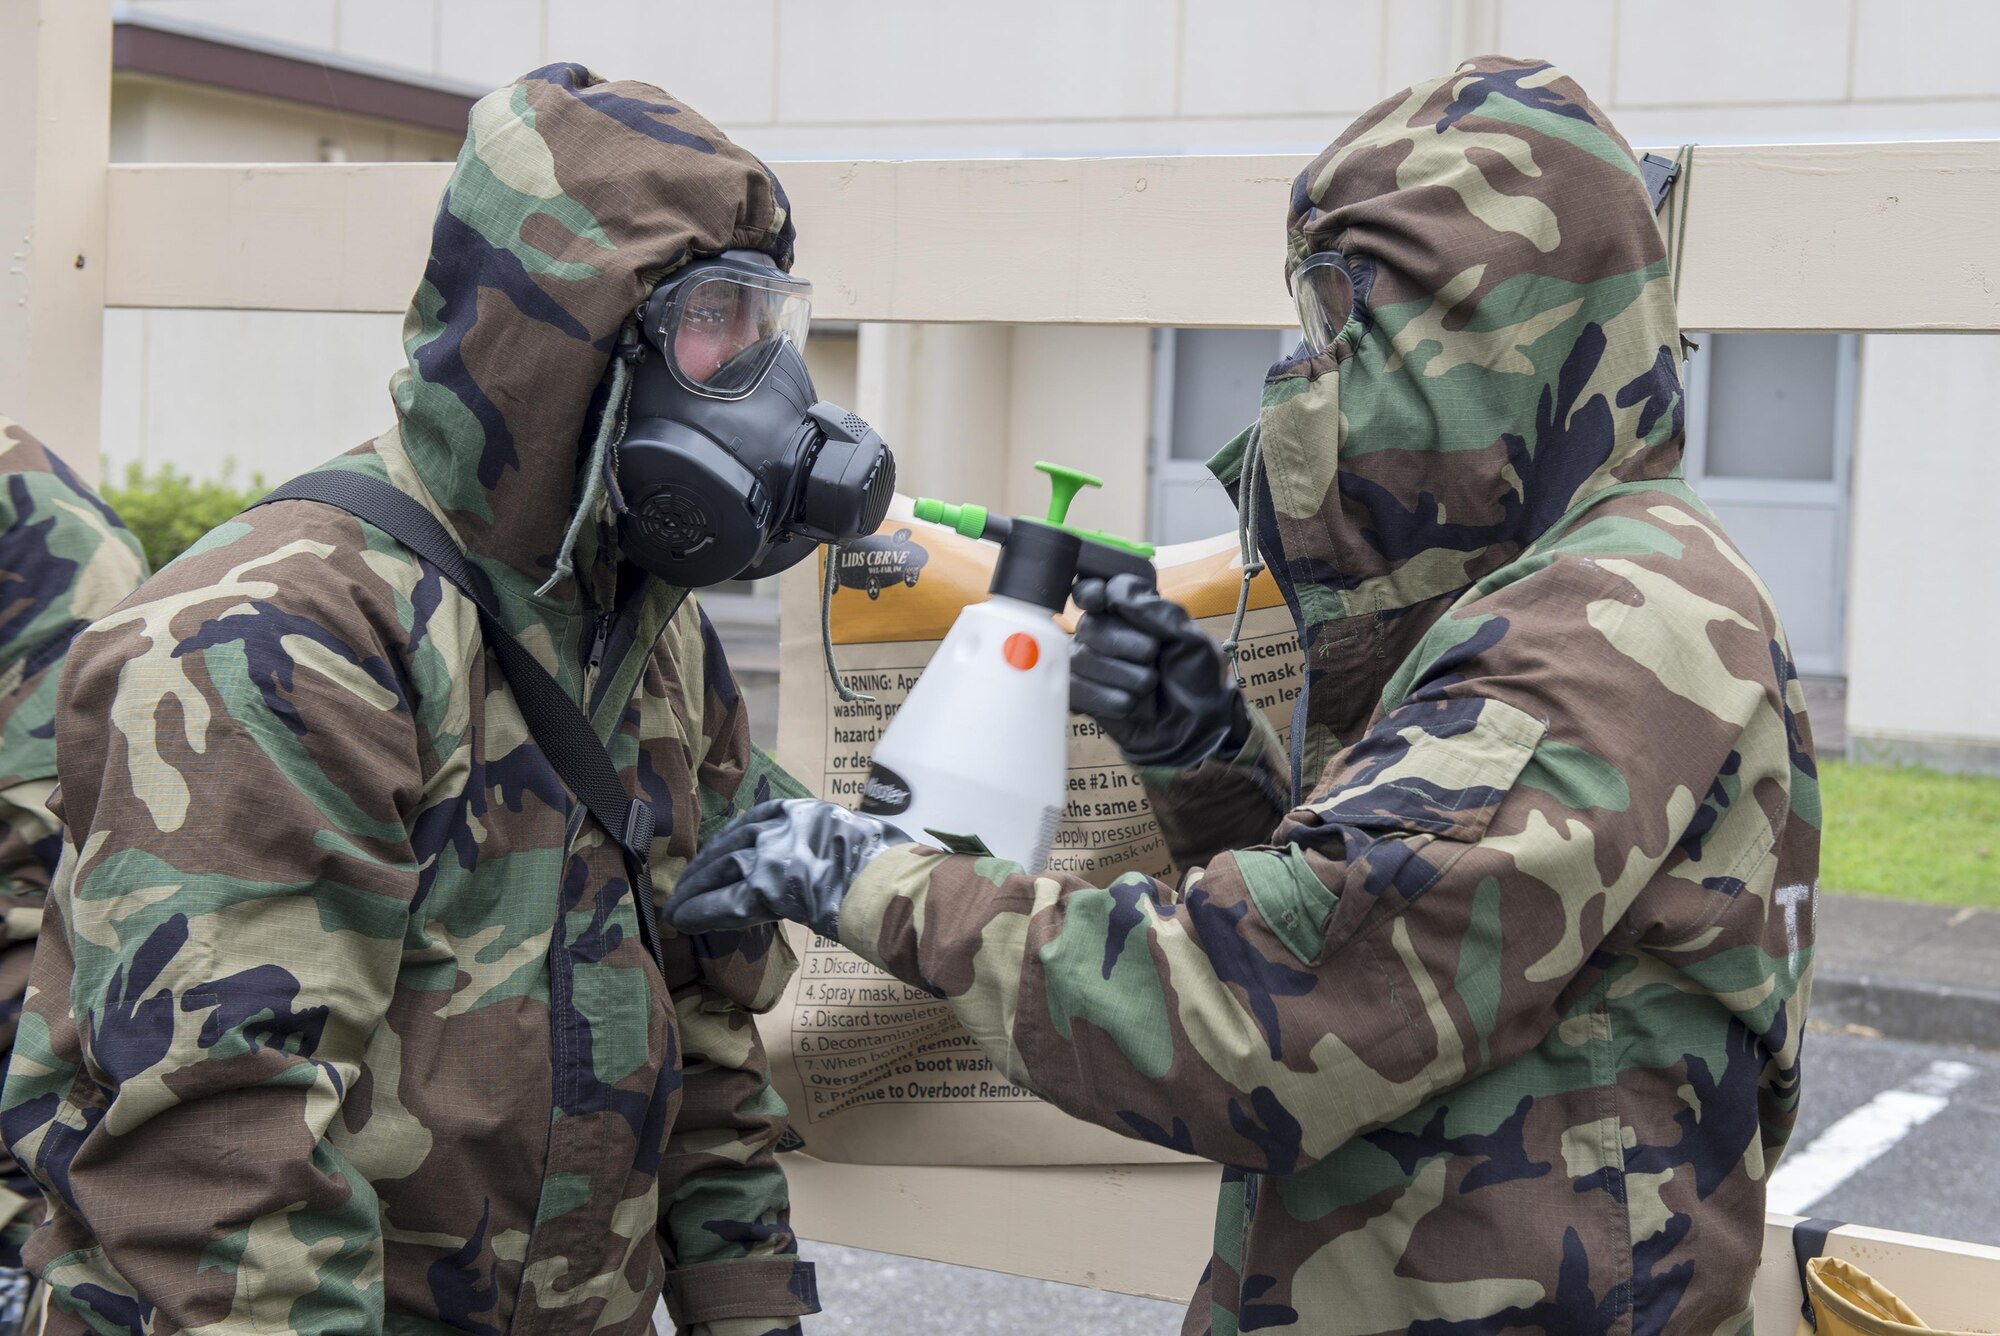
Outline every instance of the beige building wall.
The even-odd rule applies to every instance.
[[[153,469],[168,466],[203,479],[228,475],[242,484],[259,475],[273,486],[380,433],[395,421],[387,388],[390,375],[403,364],[399,317],[390,315],[181,310],[111,310],[106,311],[102,455],[104,476],[118,478],[134,463]]]
[[[862,325],[857,343],[858,382],[853,407],[883,435],[897,457],[899,491],[956,500],[1000,499],[1011,467],[1009,429],[1013,371],[1013,340],[1008,327],[985,325]]]
[[[461,137],[367,118],[337,114],[295,104],[149,77],[121,75],[113,80],[111,160],[117,162],[441,161],[455,158]]]
[[[1855,759],[1919,760],[1951,769],[2000,774],[2000,695],[1980,688],[2000,659],[2000,551],[1994,546],[1989,499],[2000,490],[2000,451],[1995,450],[1991,390],[2000,380],[2000,335],[1887,335],[1868,338],[1863,355],[1851,547],[1848,722]]]
[[[1082,327],[913,324],[864,326],[857,344],[860,377],[853,406],[881,432],[897,454],[899,491],[954,501],[971,501],[1014,513],[1042,513],[1048,505],[1048,482],[1033,466],[1044,459],[1097,473],[1106,485],[1084,492],[1072,511],[1078,522],[1126,535],[1144,535],[1152,346],[1149,331]]]
[[[1105,486],[1081,493],[1071,511],[1079,524],[1142,540],[1147,531],[1152,352],[1149,330],[1045,326],[1014,328],[1006,507],[1014,513],[1043,514],[1049,501],[1048,480],[1032,468],[1036,460],[1048,460],[1097,473]]]
[[[1003,7],[929,0],[290,0],[131,0],[129,12],[199,22],[451,80],[494,85],[550,60],[579,60],[612,75],[646,78],[670,88],[752,147],[773,157],[1045,154],[1320,147],[1356,112],[1466,53],[1490,50],[1551,58],[1575,75],[1635,141],[1689,136],[1706,142],[1990,133],[2000,126],[2000,88],[1990,54],[2000,47],[2000,7],[1983,0],[1206,0],[1020,0]]]

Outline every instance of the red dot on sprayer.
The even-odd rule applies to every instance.
[[[1006,662],[1015,669],[1025,671],[1033,669],[1039,660],[1039,648],[1034,638],[1024,633],[1017,632],[1008,636],[1003,645],[1003,654]]]

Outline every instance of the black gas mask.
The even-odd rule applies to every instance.
[[[772,575],[797,563],[821,543],[844,543],[874,532],[885,516],[895,485],[894,458],[878,434],[851,411],[818,399],[801,354],[810,315],[810,284],[786,274],[762,252],[732,251],[690,263],[657,289],[640,310],[642,337],[616,473],[626,507],[620,542],[626,558],[674,585],[693,588]]]

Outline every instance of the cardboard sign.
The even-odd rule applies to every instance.
[[[759,1023],[778,1085],[792,1112],[794,1146],[820,1159],[863,1164],[1041,1165],[1153,1163],[1187,1158],[1072,1118],[1002,1077],[942,1003],[892,977],[828,939],[794,927],[801,966],[782,1003]],[[911,518],[910,501],[899,495],[879,533],[840,551],[830,621],[837,660],[848,685],[876,699],[842,703],[824,670],[818,629],[823,560],[795,567],[782,586],[779,761],[823,798],[857,806],[876,742],[962,608],[985,598],[999,548]],[[1071,720],[1069,799],[1048,868],[1102,885],[1131,870],[1170,880],[1176,877],[1138,777],[1089,718]],[[1284,732],[1299,685],[1301,662],[1293,621],[1268,573],[1255,580],[1238,659],[1248,697]],[[1162,549],[1156,558],[1161,592],[1186,607],[1218,642],[1227,635],[1243,572],[1234,534]],[[1073,630],[1074,605],[1057,622]]]

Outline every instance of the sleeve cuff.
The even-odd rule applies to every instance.
[[[893,845],[867,862],[851,884],[841,904],[838,928],[841,944],[874,965],[906,978],[886,957],[885,947],[896,948],[898,941],[884,942],[890,909],[898,900],[908,900],[913,911],[924,902],[934,873],[946,859],[970,857],[944,853],[927,844]],[[913,913],[898,916],[907,937],[909,925],[916,921]],[[997,864],[1009,871],[1019,871],[1014,865],[989,858],[977,862]]]
[[[781,1322],[820,1311],[814,1264],[792,1256],[762,1256],[718,1261],[680,1268],[669,1272],[662,1298],[678,1329],[739,1319],[764,1319],[781,1328]]]
[[[727,1319],[696,1324],[693,1328],[684,1329],[686,1336],[795,1336],[803,1331],[800,1319],[795,1317],[760,1317]]]
[[[1267,844],[1290,806],[1289,760],[1274,728],[1260,713],[1252,712],[1250,736],[1232,757],[1212,757],[1191,768],[1144,767],[1138,771],[1175,866],[1183,871],[1204,865],[1221,852]]]

